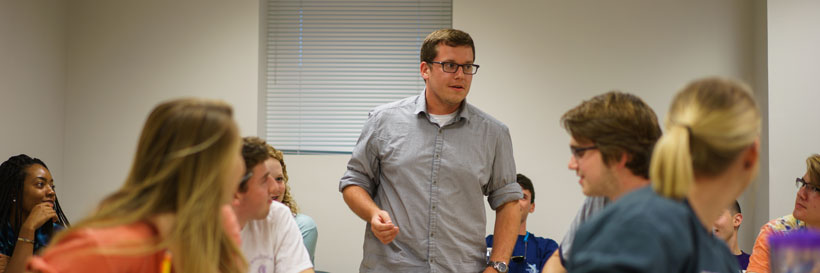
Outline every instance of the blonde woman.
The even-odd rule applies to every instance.
[[[718,78],[708,78],[692,82],[675,96],[665,122],[666,131],[655,146],[650,165],[650,178],[653,186],[637,190],[627,195],[581,227],[577,233],[568,265],[569,272],[721,272],[734,273],[740,271],[737,261],[724,243],[710,234],[711,225],[720,215],[741,193],[757,173],[759,150],[760,114],[748,87],[735,81]]]
[[[244,173],[244,167],[240,152],[240,140],[231,107],[223,102],[194,99],[180,99],[159,104],[149,115],[141,134],[131,170],[123,186],[103,201],[93,215],[55,237],[41,258],[33,258],[29,263],[29,270],[43,272],[161,272],[232,273],[245,272],[246,264],[238,248],[238,228],[235,218],[227,205]]]
[[[811,229],[820,230],[820,154],[814,154],[806,159],[807,169],[806,173],[801,177],[796,178],[796,183],[798,190],[795,202],[795,206],[792,214],[775,219],[763,225],[755,242],[753,251],[747,271],[753,273],[770,273],[770,259],[769,238],[772,234],[789,232],[794,230],[807,229]]]
[[[281,167],[281,176],[275,178],[274,200],[282,203],[288,207],[293,215],[301,233],[304,244],[309,254],[311,262],[315,265],[315,251],[318,238],[318,229],[316,223],[310,216],[300,213],[296,202],[293,198],[288,183],[289,179],[283,153],[266,143],[268,155],[279,163]]]

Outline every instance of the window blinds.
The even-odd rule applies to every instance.
[[[432,0],[406,1],[354,1],[268,0],[266,10],[265,42],[266,54],[264,62],[267,70],[265,74],[264,129],[266,140],[276,148],[290,154],[350,153],[355,145],[369,111],[376,106],[420,93],[424,87],[424,82],[419,73],[419,51],[425,36],[436,29],[452,27],[452,1]]]

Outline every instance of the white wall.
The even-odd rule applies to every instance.
[[[0,144],[0,163],[11,156],[23,153],[42,159],[48,166],[60,191],[62,191],[65,179],[63,169],[64,128],[63,123],[64,108],[65,58],[65,38],[66,32],[64,24],[66,9],[65,1],[51,0],[53,1],[0,1]]]
[[[651,1],[584,2],[578,1],[526,1],[454,0],[453,26],[471,33],[477,45],[476,62],[483,67],[476,77],[468,100],[507,124],[511,130],[518,170],[533,179],[537,191],[536,211],[529,220],[529,231],[560,241],[583,198],[573,172],[567,170],[569,138],[559,124],[559,116],[585,99],[613,89],[634,93],[645,99],[662,119],[674,93],[690,80],[707,75],[723,75],[742,79],[754,85],[753,33],[752,22],[754,7],[750,1],[691,1],[674,3]],[[293,191],[305,212],[317,220],[321,233],[316,255],[317,269],[353,272],[361,259],[364,223],[348,210],[336,188],[348,156],[288,156],[287,160]],[[749,252],[758,228],[748,224],[741,232],[741,247]],[[746,194],[742,199],[744,208],[753,207],[754,194]],[[488,233],[492,232],[494,213],[486,207],[488,215]],[[745,209],[747,214],[754,215],[754,209]]]
[[[3,94],[1,123],[24,127],[27,136],[0,134],[0,140],[25,140],[20,152],[42,149],[45,161],[65,167],[54,176],[66,182],[59,192],[70,218],[81,218],[105,195],[120,186],[130,165],[141,125],[151,108],[162,100],[182,96],[221,98],[234,105],[243,135],[257,133],[259,22],[258,1],[170,1],[150,0],[132,1],[74,0],[63,8],[28,0],[0,6],[0,37],[34,37],[19,43],[0,43],[0,74]],[[662,118],[675,91],[691,79],[707,75],[733,76],[760,86],[758,59],[760,34],[754,31],[762,20],[752,15],[765,10],[757,0],[659,2],[650,0],[610,1],[454,0],[454,27],[469,31],[477,42],[477,63],[482,65],[468,100],[506,123],[511,130],[518,169],[535,180],[538,206],[528,228],[539,235],[560,239],[582,199],[574,174],[566,169],[568,138],[557,122],[561,114],[585,99],[615,88],[642,96]],[[304,212],[317,220],[320,231],[316,262],[319,270],[354,272],[360,261],[364,224],[346,207],[337,189],[348,156],[286,156],[293,192]],[[817,70],[816,59],[802,60],[794,42],[807,42],[816,49],[818,42],[788,31],[798,24],[817,25],[810,15],[799,13],[817,9],[791,10],[789,3],[769,5],[769,15],[782,20],[769,26],[781,43],[770,42],[770,62],[782,55],[786,60],[770,69],[772,110],[772,157],[777,149],[796,155],[779,162],[802,172],[803,153],[795,147],[782,147],[819,134],[793,120],[818,114],[805,97],[816,98],[806,74]],[[47,112],[34,115],[50,128],[60,128],[58,133],[11,119],[9,114],[41,107],[41,98],[47,98]],[[743,196],[744,210],[749,213],[747,204],[761,198],[759,193]],[[754,238],[757,227],[744,229],[741,238]],[[787,75],[796,63],[801,69],[797,75]],[[2,154],[11,154],[16,147],[3,147]],[[790,21],[794,11],[805,21]],[[767,168],[776,179],[779,167]],[[789,184],[795,172],[786,171]],[[777,123],[794,125],[788,128],[776,127]],[[12,17],[16,14],[35,14],[27,17]],[[488,232],[494,220],[490,212]],[[740,243],[748,251],[751,242]],[[6,98],[28,102],[10,103]],[[788,84],[804,83],[807,88]],[[793,198],[793,193],[778,195]]]
[[[748,187],[745,202],[741,204],[744,217],[739,238],[745,245],[740,246],[748,252],[753,249],[751,243],[755,240],[760,227],[770,219],[768,211],[769,202],[769,147],[768,83],[767,56],[767,5],[766,0],[755,0],[753,4],[752,28],[754,29],[752,46],[753,50],[753,79],[751,84],[755,91],[755,95],[762,114],[762,123],[760,165],[758,179]]]
[[[234,105],[235,117],[243,134],[252,134],[256,132],[258,64],[258,1],[173,1],[151,0],[129,1],[75,0],[68,6],[67,78],[65,101],[65,179],[71,185],[60,192],[67,212],[72,220],[86,215],[100,199],[120,186],[128,172],[142,125],[150,110],[160,101],[183,96],[192,96],[222,99]]]
[[[817,50],[820,46],[820,2],[815,1],[778,0],[768,2],[768,64],[770,140],[770,168],[771,181],[769,188],[770,197],[769,213],[772,218],[790,214],[793,210],[797,190],[794,185],[795,177],[802,177],[806,170],[805,159],[812,154],[820,153],[820,121],[820,108],[817,103],[820,99],[820,54]]]
[[[319,232],[319,236],[315,257],[316,269],[335,272],[357,272],[359,264],[362,258],[362,248],[365,226],[365,222],[359,219],[345,204],[338,190],[338,183],[345,170],[349,155],[285,155],[285,161],[287,166],[291,191],[300,207],[302,213],[309,215],[316,221]]]
[[[469,100],[510,126],[518,171],[533,179],[536,190],[536,212],[530,217],[528,230],[560,241],[583,198],[575,174],[567,169],[569,137],[559,125],[560,116],[583,100],[610,90],[617,89],[641,96],[663,120],[674,93],[691,79],[711,75],[719,75],[739,78],[748,82],[752,80],[752,2],[744,1],[493,1],[454,1],[454,27],[464,29],[472,35],[477,44],[476,62],[482,65],[482,71],[475,77]],[[740,246],[749,251],[755,235],[746,235]],[[755,233],[756,228],[745,228],[748,234]]]

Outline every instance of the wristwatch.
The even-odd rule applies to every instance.
[[[488,262],[488,266],[490,266],[500,273],[504,273],[508,272],[508,266],[506,262],[493,261],[489,261],[491,262]]]

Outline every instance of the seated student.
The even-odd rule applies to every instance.
[[[581,225],[600,211],[611,202],[616,202],[621,196],[638,189],[649,185],[649,160],[654,146],[661,135],[661,130],[655,113],[645,102],[635,95],[615,91],[611,91],[584,101],[561,116],[562,125],[570,135],[570,149],[571,153],[568,166],[579,178],[578,182],[586,199],[570,226],[561,243],[559,248],[546,263],[544,271],[552,273],[566,272],[564,265],[569,256],[575,234]]]
[[[52,236],[58,231],[69,225],[56,196],[54,180],[45,163],[38,159],[22,154],[11,157],[0,165],[0,273],[14,273],[23,272],[26,260],[40,249],[47,245]]]
[[[267,144],[268,155],[279,162],[282,167],[282,177],[275,180],[274,201],[280,202],[288,207],[293,215],[301,233],[305,246],[307,249],[310,256],[311,263],[314,264],[315,256],[315,251],[318,238],[318,231],[316,223],[310,216],[300,213],[296,202],[292,196],[289,185],[289,178],[287,174],[287,168],[284,160],[284,156],[282,152]]]
[[[809,228],[816,229],[820,229],[820,154],[815,154],[807,158],[807,171],[802,177],[796,179],[796,183],[799,189],[796,198],[793,213],[770,221],[762,226],[759,234],[755,242],[747,272],[762,273],[770,273],[770,263],[768,238],[774,233]]]
[[[731,206],[725,209],[719,217],[713,224],[713,234],[718,238],[725,241],[731,252],[737,259],[741,270],[746,270],[749,263],[750,255],[742,251],[738,246],[737,237],[738,231],[743,219],[739,203],[736,200]]]
[[[228,206],[232,195],[244,172],[240,150],[241,143],[231,107],[223,102],[197,99],[180,99],[161,103],[148,116],[139,139],[131,169],[123,186],[103,200],[91,216],[56,236],[40,257],[30,259],[27,267],[29,271],[52,273],[164,272],[193,273],[233,273],[246,272],[246,264],[238,248],[239,232],[235,217]]]
[[[249,272],[313,272],[313,267],[296,223],[288,208],[284,205],[273,200],[273,193],[276,186],[276,181],[284,179],[282,165],[268,154],[267,145],[264,140],[256,137],[245,137],[243,141],[242,154],[250,178],[240,183],[234,196],[233,207],[241,227],[242,250],[250,262]]]
[[[756,175],[758,166],[761,117],[751,93],[744,85],[726,79],[708,78],[692,82],[676,95],[666,116],[666,132],[655,145],[650,164],[650,178],[653,186],[636,190],[622,197],[580,227],[576,235],[567,265],[568,271],[574,273],[597,272],[720,272],[732,273],[740,271],[736,258],[731,254],[725,243],[715,238],[709,230],[716,219],[742,192]]]
[[[515,273],[536,273],[540,272],[547,260],[558,247],[558,243],[549,238],[537,237],[532,233],[527,231],[526,224],[528,214],[533,213],[535,208],[535,193],[533,185],[530,179],[524,175],[519,173],[516,178],[517,183],[521,186],[524,197],[517,202],[523,211],[528,212],[522,214],[518,238],[513,250],[508,272]],[[493,243],[493,234],[486,236],[487,247],[492,247]]]

